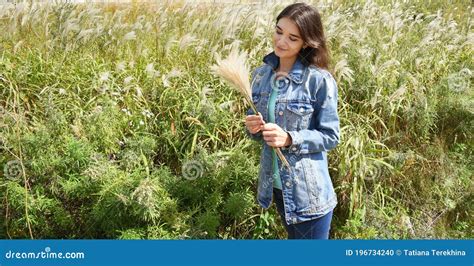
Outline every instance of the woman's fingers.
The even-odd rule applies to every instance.
[[[259,127],[253,127],[249,129],[249,132],[253,134],[257,133],[257,132],[261,131],[261,126],[257,126]]]
[[[254,115],[250,115],[246,117],[246,121],[245,122],[246,126],[250,133],[254,134],[262,130],[263,126],[263,120],[261,116]]]
[[[273,133],[271,133],[267,131],[262,131],[262,136],[263,136],[265,140],[271,140],[279,136],[277,135],[279,134]]]
[[[265,124],[265,120],[264,122],[263,117],[261,113],[259,111],[258,115],[255,116],[258,117],[262,124]]]
[[[277,125],[273,123],[268,123],[264,125],[263,128],[264,131],[278,131],[282,129]]]
[[[259,121],[263,123],[264,121],[263,122],[263,117],[260,115],[250,115],[246,117],[247,120],[252,121]]]
[[[251,133],[255,133],[254,134],[258,132],[262,129],[262,126],[255,126],[257,127],[253,127],[252,130],[253,132]]]
[[[258,122],[247,122],[246,125],[248,128],[263,128],[263,124],[262,123],[257,121]]]
[[[284,142],[284,131],[277,125],[273,123],[268,123],[262,126],[262,134],[263,138],[268,145],[272,147],[281,147]]]
[[[264,124],[265,124],[264,119],[263,121],[263,117],[260,112],[259,114],[258,112],[258,115],[251,115],[247,116],[247,119],[254,121],[259,121]]]
[[[260,131],[262,131],[263,138],[268,145],[272,147],[279,147],[283,146],[284,140],[283,133],[285,133],[277,124],[273,123],[265,123],[261,114],[257,115],[250,115],[246,116],[245,124],[250,133],[254,134]]]
[[[251,126],[262,125],[264,124],[263,119],[261,117],[254,115],[250,115],[246,117],[246,124]]]

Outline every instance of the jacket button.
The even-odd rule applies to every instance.
[[[295,147],[293,147],[292,150],[295,151],[298,149]]]
[[[279,111],[278,115],[279,114],[281,117],[283,115],[283,111]]]
[[[291,183],[288,181],[284,184],[288,187],[291,187]]]

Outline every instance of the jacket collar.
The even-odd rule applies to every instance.
[[[290,71],[288,74],[289,78],[296,83],[301,84],[303,81],[303,75],[305,67],[299,58],[298,56]],[[280,60],[278,56],[277,57],[274,51],[265,56],[263,59],[263,62],[271,66],[274,71],[279,65],[279,60]]]

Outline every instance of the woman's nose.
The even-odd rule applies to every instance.
[[[277,42],[277,44],[279,47],[286,48],[288,43],[287,42],[285,39],[285,37],[281,37]]]

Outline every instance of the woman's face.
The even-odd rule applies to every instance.
[[[304,42],[301,36],[298,28],[295,22],[289,18],[283,17],[277,23],[273,37],[273,47],[276,55],[281,58],[291,58],[296,57],[302,48],[305,47]]]

